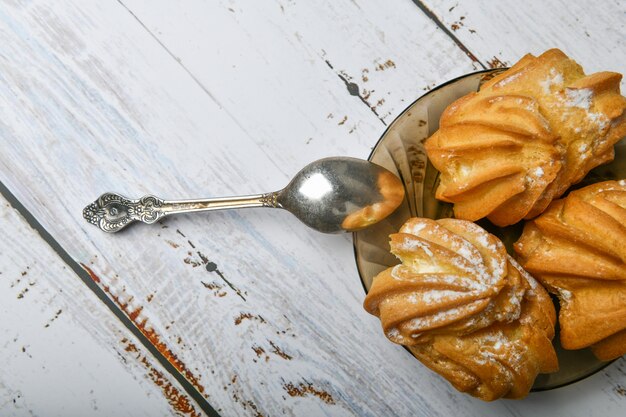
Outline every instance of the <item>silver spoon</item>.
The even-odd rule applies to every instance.
[[[345,157],[332,157],[318,160],[308,165],[299,172],[284,189],[270,193],[235,197],[169,201],[150,195],[134,200],[110,192],[102,195],[93,203],[84,208],[82,217],[105,232],[114,233],[136,221],[152,224],[167,215],[174,214],[237,208],[260,207],[282,208],[290,212],[307,225],[321,232],[330,233],[359,230],[383,219],[393,212],[401,203],[404,197],[404,188],[401,181],[389,171],[368,161]]]

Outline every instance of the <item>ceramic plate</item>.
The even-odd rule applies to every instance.
[[[439,174],[429,162],[423,147],[423,142],[438,129],[440,116],[445,108],[455,100],[471,92],[477,91],[481,83],[500,73],[504,69],[495,69],[469,74],[448,82],[430,91],[405,109],[386,130],[371,153],[369,160],[386,168],[398,175],[403,181],[406,191],[406,198],[403,204],[395,213],[379,224],[353,234],[356,262],[363,285],[367,293],[371,285],[373,277],[383,270],[400,262],[389,252],[388,235],[396,232],[408,218],[417,216],[435,219],[453,216],[452,205],[435,200],[434,194]],[[533,387],[534,391],[552,389],[569,384],[589,376],[607,366],[607,362],[598,361],[588,349],[569,351],[560,348],[558,329],[554,342],[559,360],[560,370],[556,373],[539,375]],[[592,170],[576,188],[596,182],[619,178],[626,178],[626,139],[616,145],[616,156],[614,162]],[[502,239],[509,253],[513,254],[512,245],[519,237],[523,227],[522,223],[504,228],[496,227],[485,219],[477,223]],[[558,310],[558,303],[555,298],[555,305]]]

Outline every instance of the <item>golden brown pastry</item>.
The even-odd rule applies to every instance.
[[[437,199],[453,203],[455,217],[474,221],[487,216],[496,225],[504,226],[539,215],[554,198],[558,198],[573,184],[577,183],[593,168],[614,158],[613,145],[626,134],[626,98],[620,95],[620,74],[612,72],[601,72],[586,76],[580,66],[557,49],[552,49],[537,57],[526,55],[511,68],[485,83],[478,92],[464,96],[450,105],[441,117],[439,130],[426,141],[425,146],[427,154],[435,168],[441,172],[440,184],[436,192]]]
[[[611,360],[626,353],[626,180],[602,182],[571,192],[566,199],[554,201],[542,215],[526,224],[522,236],[514,246],[523,267],[533,274],[550,291],[558,295],[561,307],[559,317],[561,343],[565,349],[578,349],[590,346],[597,357],[602,360]]]
[[[364,303],[364,309],[380,318],[384,333],[393,342],[404,345],[424,364],[447,379],[456,389],[488,401],[502,397],[521,398],[527,395],[538,373],[554,372],[558,369],[557,359],[551,341],[554,335],[555,314],[554,307],[546,291],[507,254],[500,240],[473,223],[464,220],[448,219],[435,220],[414,218],[407,221],[397,234],[391,235],[391,251],[403,262],[376,275]]]

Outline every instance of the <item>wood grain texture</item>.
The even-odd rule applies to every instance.
[[[2,136],[8,142],[2,158],[2,179],[78,261],[86,264],[126,310],[137,317],[181,363],[214,407],[232,413],[367,415],[420,412],[428,414],[451,411],[448,394],[469,405],[473,401],[454,392],[404,352],[380,337],[378,325],[360,306],[363,297],[353,261],[349,237],[325,236],[309,231],[286,213],[261,211],[172,218],[160,228],[138,227],[121,236],[110,236],[86,225],[80,217],[82,206],[106,189],[117,189],[130,195],[150,191],[167,197],[245,193],[281,187],[291,174],[311,159],[331,154],[365,155],[384,126],[364,102],[350,94],[338,74],[344,64],[326,64],[319,43],[313,52],[303,47],[289,48],[299,66],[264,69],[262,81],[272,83],[267,98],[250,86],[240,90],[237,104],[246,105],[246,98],[257,105],[242,114],[235,105],[224,106],[211,90],[228,81],[235,92],[237,83],[229,79],[231,66],[226,66],[209,87],[200,89],[195,79],[119,3],[66,3],[54,8],[35,3],[4,8],[2,19],[3,47]],[[426,19],[417,14],[407,25],[423,43],[431,37],[445,43]],[[320,143],[307,150],[304,136],[296,147],[293,136],[306,118],[314,121]],[[433,57],[429,74],[450,74],[472,70],[469,62],[462,68]],[[235,24],[211,37],[224,50],[246,27]],[[350,135],[340,118],[327,117],[336,109],[346,110],[351,118],[362,120],[360,133]],[[258,56],[248,35],[236,47],[240,56]],[[264,42],[275,56],[287,46],[279,44],[282,34],[273,32],[276,40]],[[377,363],[381,354],[391,354],[396,363],[382,372]],[[417,396],[407,381],[422,379],[424,387]],[[260,14],[261,29],[270,31],[276,23]],[[230,12],[221,5],[198,16]],[[282,131],[286,117],[302,121]],[[351,9],[342,11],[333,21],[351,18]],[[378,390],[381,379],[389,381],[387,395]],[[205,63],[216,65],[220,54],[214,51]],[[450,45],[440,54],[463,56]],[[372,52],[364,65],[382,57],[379,52]],[[256,62],[243,73],[249,78],[256,72]],[[391,389],[398,373],[403,386]],[[424,84],[410,76],[410,88]],[[290,101],[270,96],[281,91]],[[378,39],[378,51],[386,52],[386,45]],[[364,55],[370,48],[355,41]],[[309,21],[304,11],[298,21]]]
[[[0,414],[4,416],[110,416],[199,415],[196,405],[189,401],[181,387],[152,359],[148,353],[72,271],[68,270],[56,254],[0,195],[0,324],[2,367],[0,374]]]
[[[559,48],[581,64],[587,73],[602,71],[614,71],[623,73],[626,69],[626,3],[619,0],[608,0],[594,4],[584,1],[567,1],[563,0],[551,1],[531,0],[520,3],[513,0],[493,2],[442,0],[419,0],[422,4],[432,11],[447,28],[486,66],[512,65],[526,53],[538,54],[550,48]],[[623,81],[622,88],[626,85]]]
[[[77,261],[86,264],[101,287],[144,329],[215,408],[225,415],[519,415],[533,409],[565,416],[567,411],[602,410],[602,415],[617,415],[624,400],[615,390],[620,384],[619,363],[603,374],[563,390],[534,395],[522,402],[485,404],[454,391],[402,349],[384,340],[377,321],[361,310],[363,296],[348,236],[326,236],[310,231],[285,212],[266,210],[215,213],[171,218],[154,227],[134,227],[120,235],[106,235],[85,223],[80,215],[83,206],[105,191],[116,190],[133,197],[149,192],[168,198],[245,194],[279,189],[301,166],[324,155],[366,156],[391,119],[429,87],[476,68],[475,64],[409,1],[373,2],[211,2],[84,2],[65,0],[51,6],[41,2],[11,3],[0,10],[0,97],[0,178]],[[593,389],[586,403],[566,408],[573,398],[582,398]]]

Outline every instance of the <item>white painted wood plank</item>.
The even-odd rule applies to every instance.
[[[129,299],[128,312],[138,311],[166,349],[176,355],[214,406],[237,414],[338,415],[513,415],[507,402],[485,404],[455,392],[406,353],[383,339],[377,321],[361,310],[362,295],[348,237],[322,236],[306,229],[286,213],[266,211],[226,213],[171,218],[161,228],[137,227],[120,236],[108,236],[84,224],[80,216],[81,207],[103,190],[116,189],[133,196],[148,192],[168,197],[246,193],[280,188],[303,164],[323,155],[342,154],[365,157],[385,126],[360,98],[349,95],[344,79],[358,83],[361,96],[374,89],[377,100],[389,96],[376,110],[385,123],[427,87],[473,69],[473,63],[408,1],[308,4],[277,1],[275,9],[257,7],[254,2],[171,5],[151,2],[157,16],[148,16],[138,3],[125,3],[156,37],[156,41],[121,4],[62,1],[52,7],[38,2],[0,9],[0,65],[0,137],[7,142],[0,157],[1,178],[78,261],[91,268],[122,304]],[[207,271],[204,259],[215,263],[217,270]]]
[[[125,2],[137,16],[173,54],[181,59],[187,69],[194,73],[204,85],[211,85],[211,78],[202,76],[211,71],[204,56],[212,56],[212,44],[196,40],[211,38],[212,25],[203,18],[210,15],[202,5],[193,4],[181,10],[162,4],[157,7],[138,0],[129,0]],[[611,368],[602,376],[598,375],[577,385],[550,392],[533,394],[529,399],[512,404],[508,409],[516,413],[520,412],[525,415],[531,411],[543,414],[548,411],[560,415],[584,415],[596,413],[607,415],[619,415],[624,403],[621,393],[625,384],[623,373],[619,364]],[[408,94],[414,93],[406,82],[396,80],[374,79],[381,84],[373,89],[389,88],[395,93],[409,91]],[[334,10],[320,6],[321,12],[313,7],[301,12],[312,17],[328,9],[328,14],[318,18],[324,22],[332,22]],[[583,393],[601,384],[600,394],[583,405],[578,401],[572,401],[568,398],[581,398]],[[357,62],[366,60],[349,53],[344,43],[340,43],[336,48],[335,56],[346,57]],[[363,26],[351,29],[344,28],[340,33],[367,33]],[[420,65],[415,65],[415,58],[408,54],[401,53],[396,55],[405,56],[410,65],[419,70]],[[238,94],[235,89],[225,86],[223,95],[227,97]],[[328,38],[323,40],[333,47],[332,37],[336,35],[336,31],[327,30]],[[368,2],[368,16],[381,14],[381,10],[377,10]],[[619,43],[615,38],[606,45],[608,50],[614,50]],[[275,25],[289,38],[289,31],[283,23]],[[396,22],[403,20],[400,16],[407,11],[400,7],[395,10],[398,14]],[[265,13],[258,9],[251,13],[253,19]],[[317,26],[311,28],[308,37],[315,36]],[[170,24],[168,18],[175,16],[174,21],[187,24]],[[604,406],[605,401],[611,402],[612,406]],[[294,33],[298,33],[299,27],[293,27]],[[246,96],[242,94],[240,101],[245,101]],[[263,55],[267,56],[266,49],[262,49]],[[238,51],[236,44],[231,50]],[[401,29],[393,34],[403,33]],[[540,47],[536,53],[543,52]],[[206,23],[199,26],[197,22]],[[438,47],[432,44],[433,50]],[[400,98],[399,104],[405,100]],[[353,64],[352,68],[359,67]],[[366,77],[370,74],[364,73]]]
[[[626,2],[618,0],[610,0],[597,2],[560,0],[552,1],[531,0],[522,2],[511,0],[505,0],[496,2],[443,0],[421,0],[441,21],[479,60],[487,65],[511,65],[527,53],[538,54],[550,48],[557,47],[579,62],[587,73],[602,71],[615,71],[624,73],[626,68]],[[623,89],[626,84],[622,82]]]
[[[0,195],[0,327],[0,354],[4,360],[0,374],[0,414],[4,416],[138,416],[194,415],[199,408],[186,397],[183,390],[135,339],[135,338],[73,272],[66,267],[56,254],[7,202]]]
[[[409,2],[395,1],[390,4],[369,1],[339,2],[248,1],[236,2],[224,0],[210,4],[197,0],[187,1],[184,8],[165,1],[122,0],[125,4],[196,78],[265,152],[268,158],[291,172],[300,168],[301,159],[310,160],[333,153],[366,156],[388,122],[429,87],[476,69],[472,62]],[[346,83],[351,84],[358,96],[350,96]],[[256,175],[245,167],[241,167],[247,175]],[[293,158],[305,152],[306,158]]]
[[[270,136],[274,161],[236,117],[221,109],[121,6],[102,3],[66,3],[53,9],[39,4],[3,9],[3,45],[2,137],[9,141],[2,159],[2,179],[80,262],[86,263],[117,296],[134,297],[129,312],[143,307],[147,327],[184,363],[214,406],[249,414],[296,414],[371,415],[451,412],[453,406],[445,400],[450,394],[466,405],[473,401],[455,393],[403,351],[381,338],[378,323],[361,309],[362,293],[355,270],[349,238],[324,236],[311,232],[284,213],[252,212],[228,213],[172,219],[167,229],[138,227],[121,236],[109,236],[87,226],[79,216],[83,205],[101,191],[114,188],[133,193],[151,191],[176,197],[202,192],[220,194],[257,191],[262,186],[281,187],[293,171],[313,157],[350,151],[353,155],[365,156],[374,140],[365,146],[347,134],[338,138],[343,125],[325,118],[327,108],[302,102],[302,114],[323,113],[319,129],[325,132],[326,142],[315,153],[299,146],[296,151],[282,151],[284,137]],[[313,94],[314,102],[333,102],[363,118],[377,136],[383,125],[360,100],[348,94],[345,85],[324,61],[305,49],[293,48],[304,63],[298,68],[307,82],[291,86],[293,97]],[[265,113],[265,129],[278,129],[284,121],[280,114],[297,104],[276,102],[275,107],[259,106]],[[236,295],[216,273],[192,265],[201,261],[198,251],[217,263],[220,273],[242,291],[246,301]],[[429,27],[419,39],[438,37],[435,27],[417,13],[407,29]],[[394,366],[383,370],[370,366],[383,354],[389,355]],[[216,39],[226,42],[242,28],[236,26]],[[408,382],[417,380],[423,385],[417,394]],[[429,65],[439,68],[441,59],[432,58]],[[245,53],[252,53],[258,45],[248,45]],[[278,73],[268,73],[266,79],[279,78]],[[354,18],[345,11],[337,18]],[[280,75],[291,73],[294,68],[284,68]],[[274,24],[267,19],[264,26],[269,30]],[[410,79],[411,87],[422,82]],[[381,40],[377,48],[387,50]],[[455,54],[453,45],[446,54]]]

